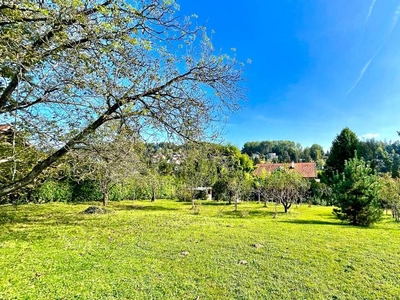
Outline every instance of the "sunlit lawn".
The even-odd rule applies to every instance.
[[[395,224],[388,215],[381,222],[370,228],[353,227],[342,224],[332,216],[332,208],[302,205],[286,215],[281,212],[274,218],[274,205],[264,208],[262,204],[250,203],[240,203],[238,213],[233,213],[233,206],[215,202],[202,202],[195,214],[189,204],[163,200],[152,203],[146,201],[110,203],[109,208],[112,212],[104,215],[84,215],[78,214],[90,205],[56,204],[9,206],[0,206],[0,299],[400,299],[400,224]]]

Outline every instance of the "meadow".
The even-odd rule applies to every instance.
[[[304,204],[286,214],[278,206],[278,214],[274,216],[274,204],[264,208],[262,204],[252,203],[240,203],[238,212],[233,212],[233,207],[222,202],[200,201],[195,211],[191,210],[190,204],[168,200],[158,200],[153,203],[146,201],[133,201],[111,202],[107,208],[110,212],[106,214],[91,215],[79,214],[90,205],[54,203],[37,205],[33,204],[18,206],[6,205],[0,206],[0,299],[400,299],[400,226],[388,216],[370,228],[356,227],[343,224],[332,215],[332,207],[310,206]]]

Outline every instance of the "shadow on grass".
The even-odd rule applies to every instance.
[[[233,205],[233,203],[229,204],[229,202],[222,201],[208,200],[202,200],[196,199],[194,204],[198,204],[204,206],[226,206]],[[192,202],[190,201],[176,201],[176,202],[187,206],[192,205]]]
[[[279,220],[279,222],[286,223],[298,224],[313,225],[332,225],[343,226],[348,227],[349,225],[345,223],[335,221],[321,220]]]
[[[285,215],[285,213],[283,212],[276,212],[276,213],[272,211],[252,210],[241,210],[235,211],[231,210],[233,211],[222,211],[220,215],[228,217],[247,218],[261,218],[265,217],[272,218],[275,216],[280,217],[278,216]]]
[[[219,201],[208,201],[206,202],[201,202],[200,201],[201,205],[208,206],[227,206],[232,205],[227,202]]]
[[[21,224],[34,226],[35,225],[41,226],[62,225],[73,225],[71,226],[80,225],[78,224],[86,221],[81,218],[79,213],[70,213],[66,214],[63,212],[53,212],[49,213],[37,214],[30,216],[26,214],[22,215],[18,215],[14,213],[10,212],[0,213],[0,225],[12,225]]]
[[[157,205],[140,205],[132,204],[128,205],[120,204],[113,204],[111,208],[113,210],[132,210],[151,211],[175,211],[179,209],[175,208],[174,208]]]

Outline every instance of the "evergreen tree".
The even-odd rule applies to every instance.
[[[399,174],[400,166],[400,156],[397,154],[393,154],[393,161],[391,173],[393,178],[397,178],[400,177],[400,172]]]
[[[378,177],[365,161],[356,157],[354,157],[345,163],[344,171],[340,174],[337,173],[334,177],[334,183],[332,187],[335,203],[338,208],[334,209],[334,213],[341,219],[348,222],[353,225],[357,225],[368,226],[381,218],[382,214],[381,204],[379,198],[380,185]]]
[[[358,139],[355,133],[346,127],[341,132],[335,139],[330,150],[330,154],[326,162],[326,174],[328,178],[332,178],[336,172],[341,173],[344,171],[345,162],[349,160],[355,156],[355,152],[357,151],[359,143]]]

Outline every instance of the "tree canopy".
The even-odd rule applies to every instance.
[[[358,139],[355,133],[346,127],[341,132],[335,139],[332,144],[329,156],[326,162],[326,172],[329,178],[331,176],[336,172],[340,173],[344,171],[345,161],[347,161],[355,156],[359,145]]]
[[[228,110],[235,110],[243,96],[241,66],[234,57],[216,53],[204,27],[192,26],[192,18],[177,16],[178,6],[174,1],[154,0],[138,0],[132,4],[122,0],[52,0],[42,1],[22,0],[18,2],[7,0],[0,5],[0,77],[4,83],[0,89],[0,115],[2,119],[14,124],[17,130],[27,132],[31,143],[47,153],[47,157],[40,161],[19,180],[1,187],[0,195],[4,195],[20,188],[32,181],[44,170],[84,140],[93,132],[111,120],[119,120],[121,125],[128,127],[143,139],[156,138],[198,139],[206,133],[213,134],[209,129]]]

